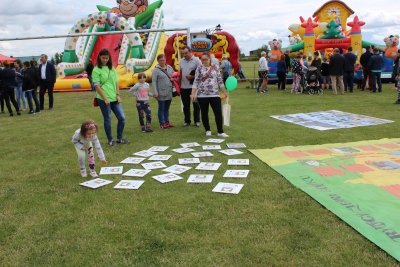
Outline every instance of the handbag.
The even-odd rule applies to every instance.
[[[94,97],[93,104],[94,107],[98,107],[99,106],[98,102],[97,97]],[[108,76],[105,82],[100,85],[101,88],[108,80],[110,76],[110,68],[109,71]]]
[[[172,97],[176,97],[180,95],[176,89],[174,84],[171,80],[172,86]],[[169,80],[171,79],[167,72],[167,70],[166,72],[163,68],[162,70],[163,72],[169,79]]]

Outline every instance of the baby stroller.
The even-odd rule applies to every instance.
[[[320,74],[317,68],[313,66],[310,66],[306,74],[306,80],[305,89],[310,95],[317,94],[321,95],[323,94],[323,90],[320,85],[319,82],[319,78]]]

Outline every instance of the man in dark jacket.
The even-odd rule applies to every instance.
[[[352,94],[353,90],[354,70],[354,66],[356,62],[357,58],[355,54],[352,53],[353,48],[350,46],[349,48],[348,46],[347,52],[343,55],[345,59],[344,79],[344,87],[346,92],[348,87],[349,89],[349,90]]]
[[[360,64],[362,65],[363,69],[363,76],[364,76],[362,84],[362,91],[364,91],[366,84],[367,79],[368,79],[368,83],[370,88],[372,88],[372,78],[370,70],[368,68],[368,64],[369,60],[372,56],[373,55],[370,50],[371,50],[371,46],[367,46],[366,48],[366,52],[361,55],[360,60]]]
[[[382,92],[381,73],[381,72],[383,65],[383,57],[379,55],[379,51],[377,47],[373,49],[374,54],[369,60],[368,64],[368,68],[371,72],[372,80],[372,84],[370,84],[370,88],[372,88],[372,93],[376,93],[376,85],[378,82],[378,88],[379,92]]]
[[[344,57],[340,54],[340,50],[336,47],[333,52],[335,54],[331,57],[329,65],[329,73],[331,78],[332,84],[332,88],[333,94],[337,95],[337,83],[339,83],[339,87],[341,91],[341,94],[344,94],[344,90],[343,77],[345,65],[345,61]]]
[[[39,65],[40,81],[40,109],[43,110],[44,108],[44,96],[47,89],[48,93],[49,101],[49,106],[48,110],[52,110],[53,108],[53,101],[54,103],[53,93],[54,85],[56,81],[56,71],[55,67],[52,63],[48,61],[48,59],[47,55],[43,54],[40,56],[41,64]]]

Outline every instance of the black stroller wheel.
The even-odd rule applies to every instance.
[[[309,95],[313,95],[314,93],[314,89],[311,89],[310,87],[309,92],[308,90]]]
[[[319,89],[318,94],[321,95],[324,93],[323,89],[321,89],[323,88]]]

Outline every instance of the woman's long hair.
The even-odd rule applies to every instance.
[[[100,58],[102,56],[109,56],[109,59],[107,63],[107,66],[111,71],[112,67],[113,67],[111,54],[109,50],[105,48],[106,49],[102,49],[99,53],[97,57],[97,61],[96,64],[98,68],[102,68],[102,62]]]

